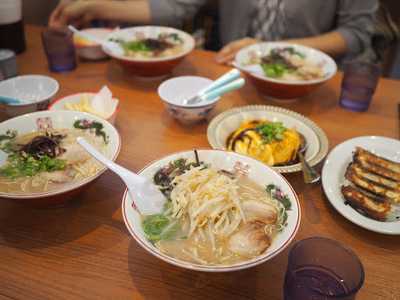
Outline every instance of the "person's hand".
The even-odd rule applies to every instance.
[[[94,9],[93,9],[96,4],[96,0],[61,0],[59,4],[56,8],[52,13],[49,20],[49,27],[56,28],[64,27],[68,25],[68,24],[72,24],[78,27],[89,23],[95,18]]]
[[[230,43],[223,47],[217,54],[215,60],[216,58],[217,63],[223,64],[227,64],[231,62],[234,58],[237,52],[241,49],[247,46],[260,42],[256,39],[250,38],[242,38],[244,39],[237,40]]]

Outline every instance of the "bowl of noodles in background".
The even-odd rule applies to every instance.
[[[0,198],[15,200],[28,205],[41,206],[61,204],[71,199],[90,183],[102,174],[107,169],[89,155],[76,141],[77,137],[82,136],[90,143],[110,159],[115,160],[119,153],[121,144],[120,137],[116,129],[106,120],[88,113],[69,111],[44,111],[24,115],[0,123]]]
[[[286,179],[269,167],[254,159],[236,153],[219,150],[200,150],[195,153],[188,151],[172,154],[150,164],[140,171],[140,174],[154,181],[166,197],[166,204],[161,214],[147,216],[141,215],[127,191],[123,197],[122,212],[125,223],[131,235],[143,248],[156,257],[176,266],[188,269],[209,272],[229,272],[252,267],[264,263],[284,250],[294,238],[299,228],[301,213],[298,197]]]
[[[260,94],[272,99],[283,101],[287,101],[301,98],[311,93],[335,75],[337,71],[337,66],[334,60],[326,54],[318,50],[308,47],[300,45],[281,42],[263,42],[246,47],[240,50],[235,56],[234,65],[248,76]]]
[[[108,42],[103,45],[103,51],[121,64],[130,73],[138,76],[147,77],[155,77],[167,75],[194,49],[195,41],[191,35],[183,31],[174,28],[158,26],[137,26],[113,31],[107,38]]]

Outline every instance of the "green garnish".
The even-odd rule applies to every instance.
[[[282,191],[279,187],[274,184],[270,184],[266,186],[266,192],[274,199],[278,201],[284,206],[285,210],[290,210],[292,205],[290,200],[288,196],[284,193]]]
[[[287,72],[289,72],[289,70],[284,64],[278,63],[268,64],[262,63],[261,66],[264,72],[264,73],[267,77],[276,78],[280,78]]]
[[[151,48],[147,46],[145,42],[141,40],[137,40],[139,41],[120,42],[120,43],[122,47],[125,51],[144,52],[149,52],[153,50]]]
[[[4,167],[0,168],[0,175],[13,179],[21,177],[30,177],[34,176],[39,173],[44,172],[51,172],[59,170],[64,170],[66,166],[66,161],[61,159],[51,158],[47,156],[43,156],[39,159],[35,159],[32,155],[28,155],[24,153],[15,153],[9,155],[7,159],[7,163]]]
[[[169,218],[161,214],[157,214],[153,215],[150,215],[145,218],[142,223],[142,226],[148,240],[155,242],[162,240],[167,240],[173,238],[178,230],[179,226],[177,222],[171,222]]]
[[[101,136],[106,144],[108,144],[108,137],[103,129],[104,127],[104,125],[102,123],[94,121],[82,120],[76,120],[74,123],[74,128],[80,129],[84,130],[91,129],[95,130],[95,135],[97,136]]]
[[[268,123],[265,123],[261,124],[256,127],[256,131],[260,134],[265,142],[266,143],[270,143],[274,141],[280,141],[283,139],[284,135],[283,135],[286,130],[286,127],[284,127],[282,122],[272,122]]]

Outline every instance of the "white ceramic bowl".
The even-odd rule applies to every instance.
[[[235,153],[216,150],[198,150],[200,160],[217,168],[231,170],[235,167],[247,168],[249,177],[259,185],[274,184],[278,186],[289,198],[292,204],[292,208],[288,212],[287,226],[276,236],[271,245],[262,255],[237,264],[218,266],[211,266],[196,264],[173,258],[160,252],[152,243],[147,240],[141,226],[141,219],[139,213],[134,209],[133,202],[126,191],[123,197],[122,212],[125,223],[130,233],[141,246],[152,255],[169,263],[183,268],[201,271],[214,272],[220,272],[235,271],[252,267],[265,262],[277,255],[287,247],[294,238],[299,228],[301,217],[301,211],[298,198],[294,190],[284,177],[262,163],[249,157],[243,156]],[[156,172],[162,167],[166,165],[170,162],[179,158],[195,159],[193,151],[186,151],[173,154],[163,158],[150,164],[138,173],[146,177],[151,180]]]
[[[74,33],[74,43],[76,50],[78,56],[86,60],[99,60],[107,58],[108,56],[102,49],[101,45],[91,41],[86,40]],[[112,32],[112,29],[106,28],[88,28],[80,30],[81,32],[89,34],[101,39],[106,39],[108,35]]]
[[[220,97],[214,99],[205,103],[200,103],[196,105],[185,105],[183,100],[190,98],[204,88],[212,83],[212,80],[203,77],[193,76],[184,76],[180,77],[176,77],[165,81],[158,87],[158,93],[170,114],[181,122],[187,124],[194,123],[206,119],[208,115],[213,109],[217,103]]]
[[[53,111],[54,110],[65,110],[70,111],[64,107],[68,103],[79,103],[81,100],[83,96],[88,96],[89,98],[90,99],[96,95],[96,93],[76,93],[56,100],[50,105],[48,109]],[[115,103],[115,109],[109,112],[109,115],[104,118],[106,120],[112,124],[114,124],[118,110],[119,99],[113,98],[113,100]]]
[[[52,99],[59,89],[59,85],[57,81],[50,77],[39,75],[23,75],[8,79],[0,82],[0,96],[12,98],[20,100],[22,103],[18,105],[1,105],[7,115],[12,117],[40,110],[46,110]]]
[[[295,99],[303,97],[315,90],[319,86],[334,76],[337,71],[337,66],[334,60],[326,54],[318,50],[308,47],[300,45],[283,42],[263,42],[245,47],[238,52],[235,57],[234,65],[247,75],[261,94],[274,98],[281,99]],[[283,48],[286,47],[291,47],[295,50],[305,55],[305,59],[321,66],[325,75],[323,78],[319,79],[303,81],[289,81],[266,77],[260,68],[250,68],[245,66],[253,55],[260,57],[266,55],[273,49],[278,48]]]
[[[178,65],[180,61],[194,49],[195,42],[192,36],[185,32],[174,28],[158,26],[137,26],[114,31],[108,36],[108,39],[121,39],[127,41],[135,39],[138,34],[146,38],[157,38],[160,33],[176,33],[183,41],[183,51],[174,55],[164,57],[138,58],[124,55],[122,48],[117,46],[112,48],[103,46],[103,51],[116,60],[128,71],[134,75],[148,77],[156,77],[168,74]]]
[[[7,130],[17,130],[18,134],[25,134],[36,131],[40,128],[46,127],[59,128],[73,128],[74,121],[81,120],[95,121],[102,123],[109,141],[106,147],[105,155],[114,161],[119,153],[121,145],[121,140],[118,132],[111,124],[104,120],[91,114],[81,112],[69,111],[48,111],[36,112],[13,118],[4,122],[0,123],[0,135],[6,133]],[[101,175],[107,169],[104,167],[94,175],[83,180],[71,182],[70,184],[63,185],[60,189],[44,192],[38,192],[27,194],[7,193],[0,190],[0,199],[3,198],[18,200],[23,203],[33,205],[50,205],[63,203],[68,200],[75,194],[80,191],[91,182]],[[0,151],[0,166],[4,164],[6,157],[4,152]]]

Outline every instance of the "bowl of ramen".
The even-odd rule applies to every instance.
[[[4,112],[8,117],[13,117],[40,110],[45,110],[48,106],[59,89],[59,83],[51,77],[39,75],[22,75],[2,81],[0,83],[0,94],[1,96],[18,100],[20,104],[15,104],[11,105],[7,104],[3,104],[0,106],[0,110]]]
[[[108,37],[108,42],[103,45],[103,51],[116,60],[126,69],[131,73],[139,76],[150,77],[162,76],[170,73],[174,67],[176,67],[181,60],[193,50],[195,43],[193,37],[187,33],[180,30],[168,27],[154,26],[141,26],[137,27],[132,27],[112,32]]]
[[[34,205],[49,205],[62,203],[70,199],[103,173],[106,169],[89,155],[76,141],[76,137],[83,137],[90,143],[110,159],[115,160],[120,150],[120,137],[116,129],[108,122],[96,116],[87,113],[71,111],[44,111],[24,115],[0,123],[0,198],[16,200],[25,204]]]
[[[86,60],[99,60],[107,58],[109,56],[102,50],[102,46],[99,44],[90,40],[88,40],[79,35],[74,34],[73,39],[74,45],[78,56]],[[100,39],[105,40],[112,31],[112,29],[108,28],[88,28],[80,30],[81,32],[89,34],[95,37]]]
[[[304,46],[282,42],[265,42],[246,47],[239,51],[235,58],[235,66],[245,73],[250,79],[261,94],[269,97],[284,100],[296,99],[306,96],[335,75],[337,70],[337,66],[334,60],[324,53],[318,50]]]
[[[301,213],[299,202],[295,192],[285,178],[264,164],[252,158],[235,153],[216,150],[201,150],[175,153],[150,164],[140,171],[141,175],[153,180],[167,199],[164,211],[156,215],[140,215],[127,191],[123,198],[123,217],[129,231],[134,238],[143,248],[156,257],[174,265],[188,269],[211,272],[228,272],[252,267],[267,261],[285,249],[294,238],[300,225]]]
[[[208,140],[213,149],[220,149],[234,152],[252,157],[271,167],[279,173],[289,173],[301,171],[301,166],[298,155],[300,151],[310,165],[314,166],[323,160],[328,152],[328,140],[326,135],[321,128],[316,125],[313,121],[293,111],[274,106],[251,105],[237,108],[226,111],[215,117],[210,123],[208,127],[207,134]]]

